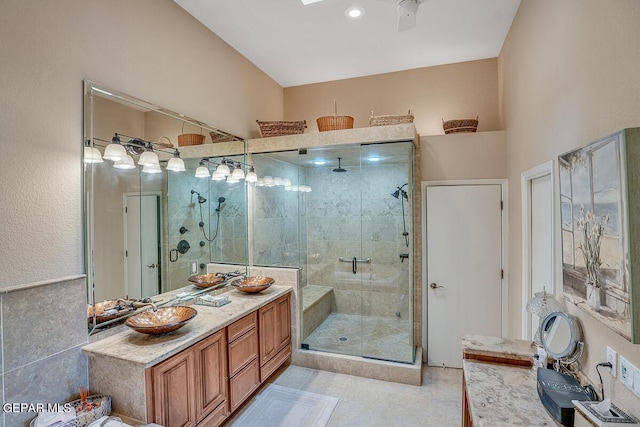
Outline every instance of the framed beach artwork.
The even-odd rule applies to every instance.
[[[558,158],[562,237],[563,293],[566,299],[591,315],[633,343],[640,343],[640,127],[621,131],[581,148],[562,155]]]

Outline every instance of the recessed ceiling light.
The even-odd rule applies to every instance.
[[[326,160],[318,159],[311,162],[315,165],[319,165],[318,166],[327,164],[327,162]]]
[[[357,19],[363,16],[365,12],[365,11],[362,7],[356,6],[351,6],[345,10],[345,16],[352,19]]]
[[[372,162],[377,162],[382,160],[382,158],[378,156],[372,155],[373,156],[366,157],[365,160]]]

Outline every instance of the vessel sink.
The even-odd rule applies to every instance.
[[[153,335],[159,335],[174,331],[182,327],[197,315],[197,311],[193,308],[189,306],[174,306],[172,307],[165,307],[159,308],[155,311],[150,310],[142,312],[131,317],[124,321],[126,325],[136,331],[141,333]]]

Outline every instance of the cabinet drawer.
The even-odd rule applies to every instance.
[[[257,358],[234,376],[230,381],[230,408],[231,412],[238,408],[258,387],[260,383],[259,376],[259,370],[258,361]]]
[[[230,343],[241,336],[245,333],[251,329],[256,327],[257,319],[257,314],[255,311],[250,314],[238,320],[227,327],[228,338],[228,342]]]
[[[263,383],[272,374],[283,364],[288,360],[291,355],[291,345],[289,344],[272,358],[271,360],[261,367],[260,372],[260,379]]]
[[[229,376],[232,377],[251,361],[257,358],[258,354],[258,339],[256,329],[255,327],[243,335],[232,342],[228,346]]]
[[[196,427],[216,427],[221,425],[225,421],[227,414],[226,401],[224,401],[204,419]]]

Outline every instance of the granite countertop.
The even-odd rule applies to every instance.
[[[536,353],[536,348],[532,341],[477,335],[465,335],[462,339],[462,348],[464,354],[469,354],[492,357],[499,357],[502,359],[507,359],[527,361],[531,361],[532,356]]]
[[[492,364],[463,360],[463,367],[469,410],[475,427],[489,426],[493,427],[506,426],[559,426],[547,412],[538,396],[536,388],[536,373],[533,369],[506,365]]]
[[[198,313],[188,324],[177,330],[168,334],[155,336],[139,333],[127,328],[123,331],[85,346],[81,350],[90,356],[115,358],[141,365],[145,368],[150,367],[175,354],[201,340],[232,323],[247,314],[292,291],[291,287],[274,284],[266,290],[259,293],[249,294],[233,289],[223,294],[229,297],[231,302],[221,307],[194,305]]]

